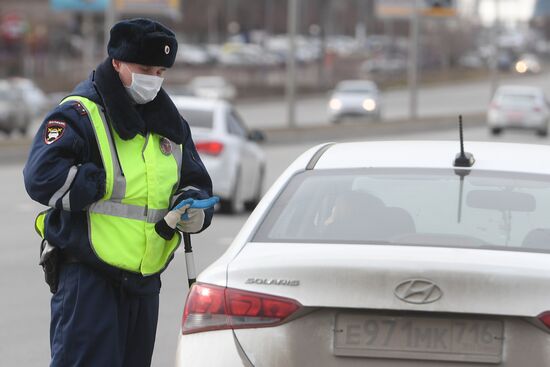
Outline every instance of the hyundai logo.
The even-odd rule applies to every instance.
[[[443,293],[437,285],[431,281],[423,279],[410,279],[398,284],[394,291],[395,296],[405,302],[413,304],[426,304],[434,302],[438,300],[442,297]]]

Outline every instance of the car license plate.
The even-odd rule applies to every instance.
[[[336,315],[334,343],[334,354],[338,356],[346,356],[424,360],[457,361],[467,362],[500,363],[502,359],[503,329],[503,324],[501,320],[448,318],[418,317],[342,313]]]
[[[508,113],[508,121],[512,123],[520,123],[523,119],[523,114],[518,112],[510,112],[512,113]]]

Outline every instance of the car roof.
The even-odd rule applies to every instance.
[[[377,88],[377,84],[370,80],[342,80],[344,81],[340,81],[337,85],[338,88],[343,87],[362,87]]]
[[[310,159],[304,163],[315,170],[351,168],[391,167],[410,168],[458,168],[453,166],[455,157],[460,150],[459,141],[383,141],[338,143],[319,147],[310,153]],[[473,142],[465,141],[465,151],[473,154],[475,162],[471,170],[486,170],[546,174],[550,174],[550,146],[531,144],[503,143],[491,142]],[[302,161],[301,170],[305,168]]]
[[[178,109],[186,109],[213,110],[219,108],[226,107],[230,106],[228,102],[224,100],[218,99],[201,98],[197,97],[187,96],[183,96],[175,95],[170,97]]]
[[[217,84],[215,85],[222,84],[227,84],[227,80],[224,78],[220,76],[197,76],[192,79],[191,78],[190,84],[204,83],[209,85],[212,84]]]
[[[502,86],[498,88],[496,94],[509,94],[507,93],[514,94],[542,94],[544,93],[542,89],[543,88],[532,86],[525,86],[509,85],[505,85],[507,86]]]

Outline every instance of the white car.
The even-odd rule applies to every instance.
[[[225,78],[217,76],[199,76],[192,79],[187,85],[188,90],[195,96],[201,98],[222,99],[230,101],[235,100],[237,93],[236,87],[232,84],[228,82]]]
[[[522,74],[530,73],[537,74],[541,72],[542,68],[539,60],[537,56],[533,54],[524,54],[517,60],[514,67],[517,73]]]
[[[550,116],[550,111],[548,101],[544,92],[541,87],[521,86],[502,86],[497,89],[489,107],[487,118],[489,129],[493,135],[498,135],[505,129],[513,129],[534,130],[540,136],[547,136]]]
[[[18,77],[8,79],[13,87],[19,91],[22,97],[25,104],[25,109],[30,113],[32,118],[40,116],[45,113],[48,104],[48,100],[46,96],[42,90],[30,79]]]
[[[9,136],[12,132],[17,131],[24,135],[26,134],[33,117],[32,111],[25,102],[25,98],[22,91],[14,86],[12,83],[6,80],[0,80],[0,131]]]
[[[286,366],[455,367],[459,366],[546,367],[550,365],[550,188],[550,146],[477,142],[464,144],[475,160],[472,166],[454,165],[460,142],[400,141],[327,144],[315,147],[297,158],[270,188],[224,255],[199,275],[188,296],[184,310],[176,366]]]
[[[334,123],[339,123],[344,117],[368,117],[377,121],[381,119],[381,97],[377,86],[374,82],[366,80],[346,80],[338,83],[335,89],[331,94],[328,104],[329,120]]]
[[[172,96],[173,100],[180,113],[190,125],[196,148],[212,179],[214,194],[221,198],[221,209],[226,212],[233,213],[240,213],[243,209],[252,210],[261,199],[265,170],[265,154],[257,143],[263,140],[263,134],[258,131],[249,131],[233,106],[226,101],[195,98],[196,97]]]

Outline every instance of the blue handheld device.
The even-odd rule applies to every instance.
[[[182,201],[173,209],[179,209],[186,205],[190,205],[189,208],[203,209],[207,209],[215,206],[220,200],[218,196],[214,196],[206,199],[197,199],[189,198]],[[188,214],[184,213],[180,218],[184,220],[188,219]]]

